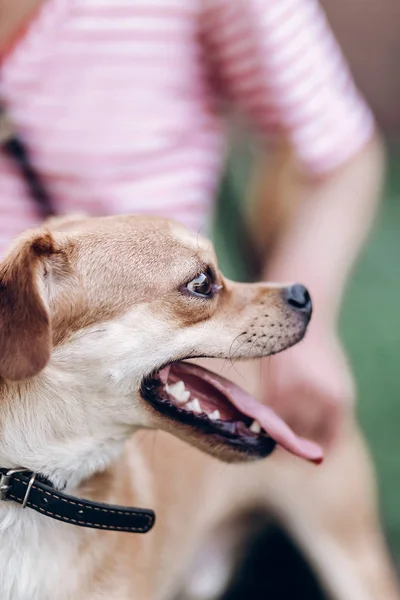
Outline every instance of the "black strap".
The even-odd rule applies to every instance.
[[[38,475],[26,470],[11,470],[0,468],[0,500],[11,500],[37,511],[51,518],[79,526],[114,531],[141,533],[146,533],[153,527],[155,520],[155,513],[149,509],[133,508],[100,503],[78,498],[55,490],[52,484]]]
[[[31,162],[28,149],[24,142],[16,133],[9,119],[3,106],[0,103],[0,144],[4,153],[9,159],[13,161],[24,183],[29,194],[36,205],[39,217],[43,219],[47,218],[56,214],[52,199],[49,194],[40,175],[36,170]]]

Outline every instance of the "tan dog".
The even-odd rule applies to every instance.
[[[326,574],[329,561],[339,556],[316,509],[311,515],[295,498],[280,497],[290,474],[281,468],[283,450],[266,461],[256,461],[269,455],[276,443],[312,463],[322,460],[319,446],[297,437],[278,417],[229,380],[181,360],[197,357],[254,358],[279,352],[302,339],[312,311],[308,292],[300,286],[241,285],[226,281],[218,271],[211,245],[177,225],[161,219],[138,217],[115,217],[102,219],[59,220],[18,240],[0,267],[0,468],[24,467],[49,479],[53,485],[83,498],[127,506],[151,507],[157,512],[157,526],[147,535],[91,530],[59,522],[9,500],[0,502],[0,597],[5,600],[93,600],[103,598],[146,600],[171,598],[178,591],[199,547],[217,524],[256,505],[274,508],[288,521]],[[371,595],[342,555],[343,600],[393,599],[390,568],[386,570],[378,533],[371,562],[378,566],[383,595]],[[249,363],[244,375],[228,373],[257,396],[257,364]],[[307,486],[307,475],[316,467],[307,465],[297,486]],[[209,455],[228,462],[247,462],[243,465],[225,465]]]

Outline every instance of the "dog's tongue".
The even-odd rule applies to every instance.
[[[258,421],[267,434],[281,446],[293,454],[319,464],[323,461],[323,451],[320,445],[312,441],[296,435],[292,429],[270,408],[260,403],[252,396],[231,382],[224,380],[223,384],[224,390],[219,390],[224,393],[234,406],[244,414]],[[218,379],[214,379],[213,384],[217,387]]]
[[[319,444],[296,435],[290,427],[270,408],[258,402],[256,399],[232,382],[214,373],[196,365],[185,363],[175,363],[173,367],[176,372],[178,370],[183,380],[185,380],[185,372],[193,377],[203,380],[216,389],[232,404],[242,413],[253,419],[258,421],[267,434],[278,444],[296,456],[306,459],[319,465],[323,460],[323,450]]]

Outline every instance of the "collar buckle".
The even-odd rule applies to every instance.
[[[13,475],[17,473],[26,472],[29,470],[25,468],[15,468],[9,470],[4,474],[2,472],[0,479],[0,500],[7,500],[7,494],[10,488],[10,481]],[[26,496],[25,503],[26,504],[27,497]],[[29,495],[29,493],[26,494]]]

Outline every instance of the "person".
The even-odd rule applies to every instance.
[[[92,215],[138,212],[168,216],[203,234],[209,225],[226,152],[226,113],[231,109],[245,117],[260,140],[268,140],[274,156],[262,167],[271,173],[263,199],[255,204],[249,217],[254,240],[265,259],[263,275],[267,280],[299,280],[311,290],[315,312],[307,336],[301,344],[264,364],[265,398],[300,432],[332,444],[350,413],[354,398],[354,384],[337,331],[337,320],[344,289],[353,263],[370,228],[377,207],[384,168],[383,148],[370,111],[355,86],[340,50],[316,0],[100,0],[4,0],[0,34],[1,76],[1,101],[18,135],[27,147],[33,168],[42,180],[58,213],[83,212]],[[4,152],[0,159],[0,255],[19,232],[38,223],[39,215],[15,163]],[[264,243],[277,219],[277,206],[291,207],[291,217],[280,230],[272,249]]]

